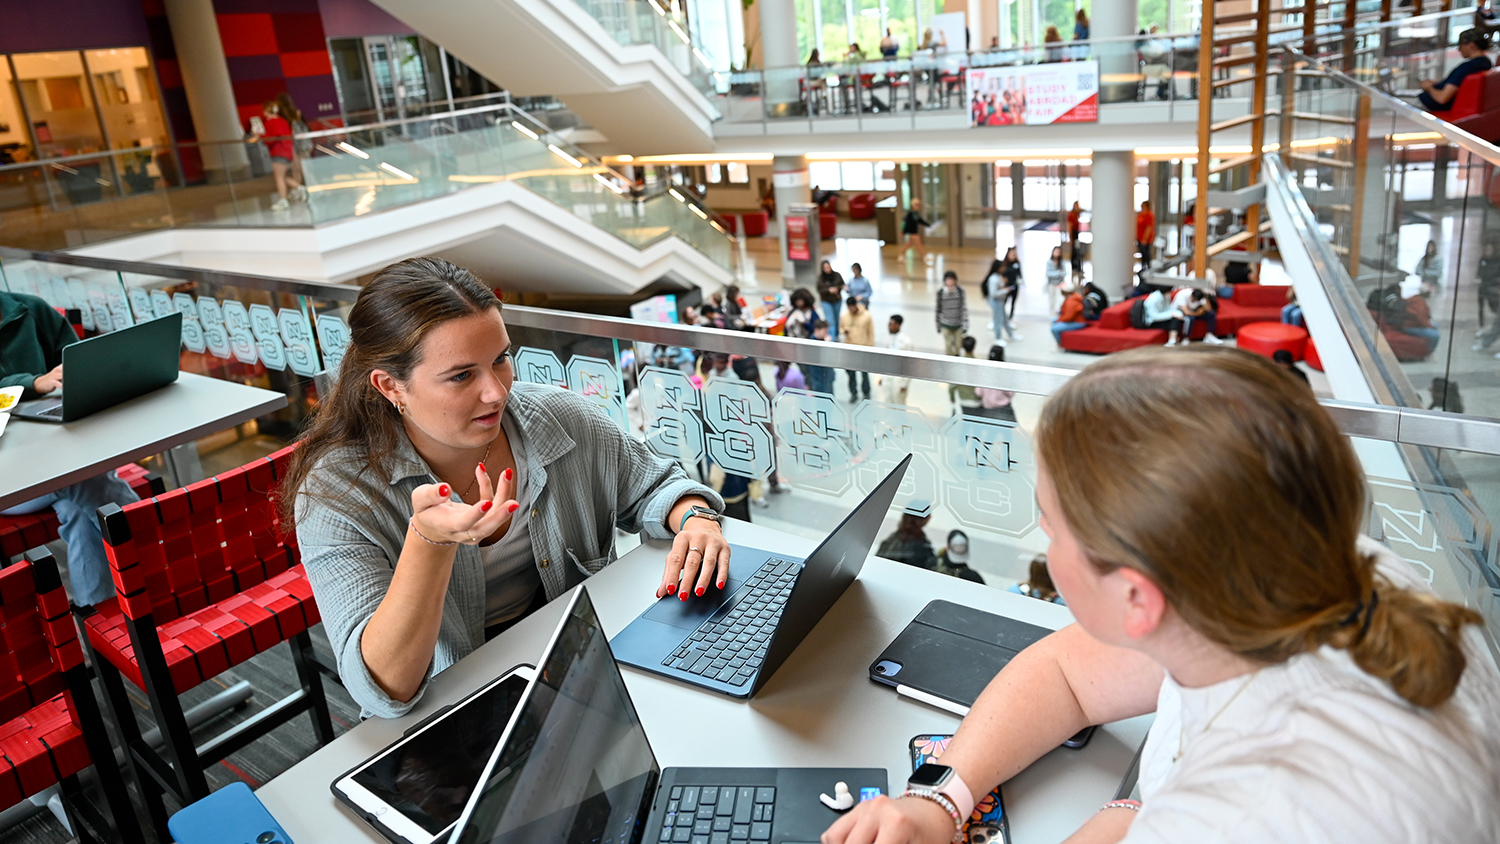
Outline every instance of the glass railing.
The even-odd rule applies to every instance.
[[[916,456],[883,528],[876,553],[930,567],[953,530],[969,537],[969,566],[988,584],[1002,589],[1025,578],[1029,562],[1046,548],[1035,501],[1036,466],[1031,437],[1043,403],[1075,373],[1066,370],[601,317],[507,305],[503,313],[515,348],[515,378],[573,390],[605,411],[623,430],[698,478],[746,493],[736,512],[750,520],[809,537],[821,536],[908,452]],[[268,451],[295,439],[319,392],[336,375],[348,337],[346,314],[359,288],[0,249],[0,280],[7,289],[41,295],[57,307],[87,309],[95,331],[114,328],[176,310],[184,314],[182,368],[280,391],[290,398],[287,410],[200,443],[206,472],[239,465],[245,451]],[[1344,431],[1361,439],[1361,454],[1383,448],[1395,457],[1370,479],[1372,506],[1367,530],[1419,565],[1439,593],[1482,610],[1493,638],[1500,639],[1494,530],[1485,491],[1434,480],[1416,455],[1409,476],[1391,470],[1437,441],[1448,445],[1436,459],[1482,467],[1500,459],[1500,423],[1422,410],[1327,402],[1330,413]],[[887,542],[907,507],[932,515],[924,534],[930,542]]]
[[[726,269],[732,267],[732,240],[725,225],[696,197],[682,190],[640,194],[625,178],[558,134],[546,121],[506,101],[425,117],[310,132],[293,136],[307,192],[306,202],[280,203],[264,146],[239,143],[185,145],[99,153],[0,167],[0,212],[6,223],[0,238],[8,246],[44,250],[67,248],[165,228],[182,227],[304,227],[338,221],[497,182],[515,181],[639,249],[675,235]],[[206,175],[192,185],[182,176],[184,160]]]
[[[578,6],[596,20],[617,43],[624,45],[654,45],[685,78],[714,105],[716,92],[726,84],[726,75],[715,72],[708,58],[691,40],[688,23],[680,11],[680,4],[654,0],[575,0]]]

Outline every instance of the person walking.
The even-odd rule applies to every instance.
[[[1152,258],[1152,253],[1156,236],[1156,220],[1149,201],[1141,202],[1141,207],[1136,217],[1136,240],[1137,250],[1140,254],[1143,269],[1149,269]]]
[[[926,221],[921,215],[922,204],[920,199],[913,199],[910,208],[904,217],[902,230],[905,240],[904,254],[915,248],[918,252],[920,257],[925,261],[927,256],[922,237],[922,228],[930,226],[930,222]]]
[[[845,295],[846,285],[842,275],[832,268],[831,262],[824,260],[821,264],[820,274],[816,285],[825,318],[829,325],[830,335],[836,338],[840,335],[840,319],[842,302]]]
[[[1071,209],[1066,216],[1066,231],[1070,247],[1070,257],[1074,275],[1081,278],[1083,273],[1083,255],[1080,248],[1081,222],[1082,211],[1080,203],[1075,201]]]
[[[955,356],[960,354],[962,341],[968,327],[968,312],[965,292],[959,285],[955,271],[948,271],[944,274],[942,286],[936,292],[935,313],[936,326],[943,339],[946,354]]]
[[[847,299],[848,313],[844,318],[841,338],[844,343],[869,347],[874,347],[873,320],[867,308],[858,298],[851,296]],[[871,385],[869,372],[850,369],[848,373],[850,403],[858,402],[861,394],[865,400],[871,398]],[[857,379],[862,379],[862,389],[857,389]]]
[[[295,156],[291,124],[280,113],[280,107],[274,99],[264,104],[262,118],[263,130],[260,134],[251,133],[246,142],[251,144],[264,142],[271,161],[273,176],[278,198],[271,206],[271,211],[280,212],[290,209],[289,198],[305,202],[306,192],[293,171]]]
[[[1007,328],[1014,334],[1013,320],[1019,292],[1023,282],[1021,268],[1016,246],[1011,246],[1004,255],[1003,274],[1005,280],[1005,304]],[[1021,339],[1017,334],[1013,339]]]

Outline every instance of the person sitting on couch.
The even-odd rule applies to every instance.
[[[1472,74],[1486,72],[1494,65],[1485,53],[1491,48],[1490,37],[1481,30],[1470,28],[1459,35],[1458,51],[1465,60],[1453,68],[1443,80],[1422,80],[1419,84],[1423,92],[1417,98],[1424,108],[1432,112],[1442,112],[1451,110],[1456,96],[1465,78]]]

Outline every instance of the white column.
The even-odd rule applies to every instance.
[[[188,103],[199,142],[240,140],[244,132],[239,120],[231,81],[215,16],[212,0],[165,0],[164,4],[173,38]],[[243,144],[231,144],[203,147],[203,164],[208,171],[221,171],[247,166],[248,158]]]
[[[1133,78],[1137,70],[1136,54],[1133,41],[1099,44],[1092,52],[1092,56],[1100,61],[1101,86],[1100,91],[1100,102],[1134,101],[1138,88]],[[1091,38],[1096,39],[1135,36],[1138,32],[1138,0],[1108,0],[1108,2],[1097,2],[1092,5]],[[1109,81],[1112,79],[1126,79],[1131,81]]]
[[[1090,230],[1092,234],[1090,252],[1093,280],[1112,297],[1132,284],[1133,266],[1135,209],[1132,202],[1136,165],[1134,151],[1095,151],[1092,159],[1092,184],[1093,206],[1091,210]]]
[[[777,214],[776,229],[778,233],[782,278],[789,282],[795,279],[795,266],[786,256],[785,210],[793,204],[812,202],[806,156],[775,155],[773,159],[773,183]],[[810,236],[816,237],[818,232],[812,232]]]
[[[760,33],[762,66],[765,70],[765,96],[768,108],[772,114],[778,113],[777,105],[799,102],[798,73],[792,69],[802,65],[802,59],[798,54],[796,9],[794,0],[757,0],[756,5],[760,11]]]

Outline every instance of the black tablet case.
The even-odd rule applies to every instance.
[[[1020,650],[1053,632],[1049,629],[999,616],[943,600],[930,602],[870,666],[869,675],[872,680],[888,686],[904,685],[965,706],[971,706],[990,681]],[[887,659],[903,666],[895,676],[877,674],[874,667]]]

